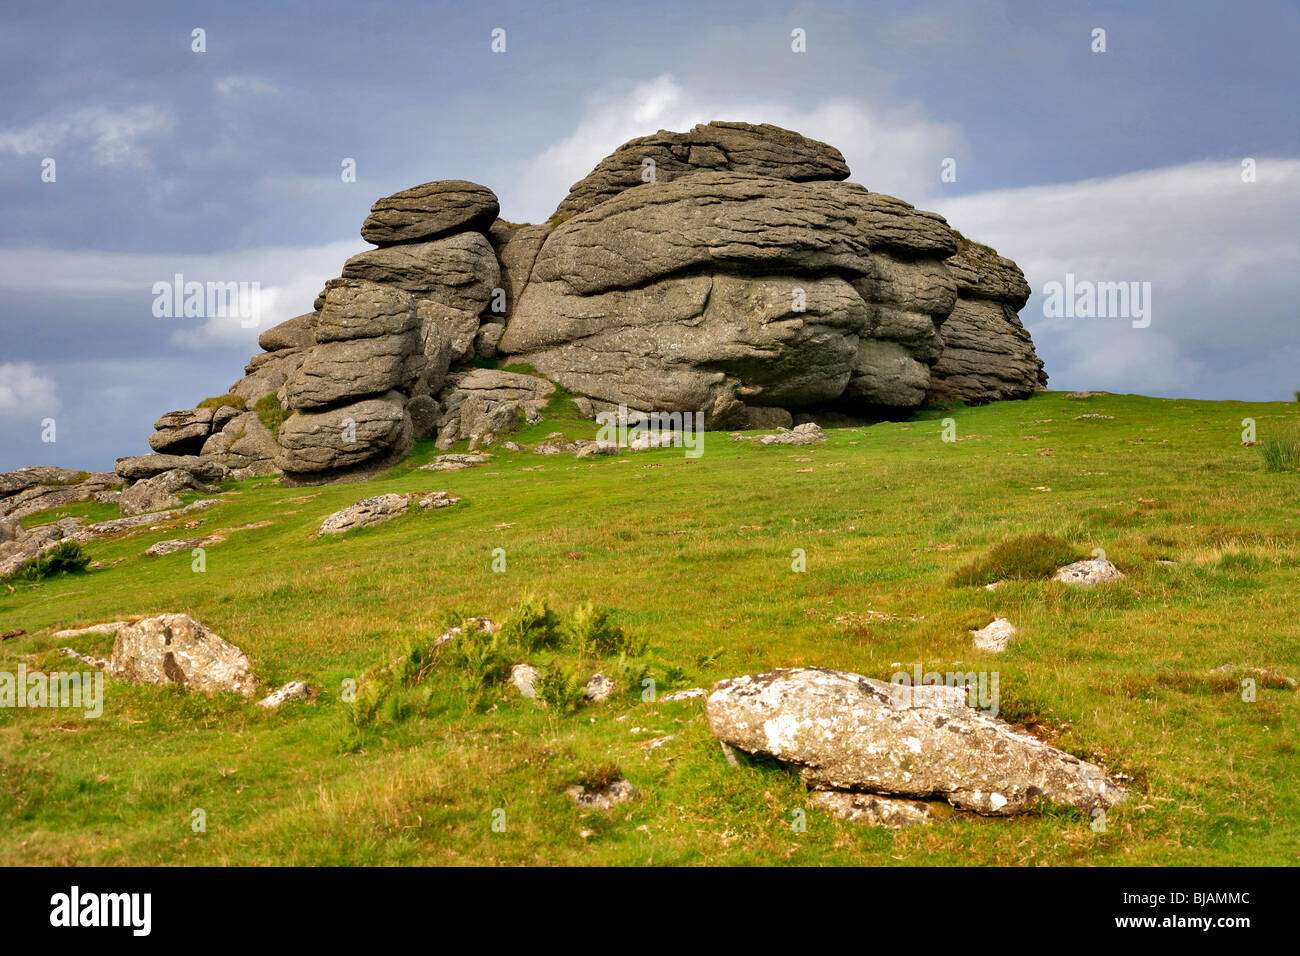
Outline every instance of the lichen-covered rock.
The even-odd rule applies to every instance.
[[[284,321],[261,333],[258,340],[259,346],[267,352],[309,347],[315,343],[315,330],[318,312],[310,312]]]
[[[317,536],[344,533],[361,528],[373,526],[391,520],[404,514],[409,510],[410,500],[406,495],[393,493],[362,499],[347,507],[331,514],[323,521],[316,532]]]
[[[443,180],[412,187],[375,201],[361,229],[361,235],[367,241],[381,246],[430,240],[452,232],[467,230],[485,231],[500,213],[496,195],[485,186],[462,180]]]
[[[180,469],[172,469],[149,478],[138,481],[123,491],[119,501],[120,514],[126,517],[178,508],[183,504],[177,493],[187,490],[200,490],[211,492],[220,490],[203,484],[190,472]]]
[[[124,457],[116,460],[115,467],[116,474],[125,479],[133,481],[153,477],[161,473],[177,469],[188,472],[202,482],[214,482],[225,478],[227,469],[219,463],[193,455],[181,456],[158,454]]]
[[[821,790],[809,793],[809,801],[812,805],[848,822],[894,829],[928,823],[935,817],[935,802],[881,796],[876,794]]]
[[[723,743],[752,754],[767,754],[794,767],[807,785],[815,789],[853,791],[912,798],[941,797],[955,807],[989,815],[1010,815],[1031,808],[1039,797],[1085,811],[1113,806],[1125,798],[1125,791],[1110,781],[1101,769],[1029,736],[1003,721],[968,706],[966,689],[934,686],[903,687],[849,673],[818,668],[779,669],[722,681],[715,685],[706,706],[711,732]]]
[[[256,692],[259,681],[252,672],[249,659],[239,648],[221,638],[201,623],[184,614],[165,614],[134,622],[119,629],[115,636],[109,674],[120,680],[164,685],[175,684],[185,688],[209,693],[226,691],[248,696]]]
[[[1100,584],[1123,579],[1125,575],[1115,565],[1105,558],[1078,561],[1059,569],[1053,576],[1053,580],[1077,587],[1090,587]]]
[[[0,518],[21,519],[49,509],[92,500],[101,500],[110,489],[121,485],[122,479],[113,472],[78,472],[47,466],[37,466],[0,475]]]

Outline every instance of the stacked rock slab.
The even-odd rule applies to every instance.
[[[990,248],[962,239],[958,253],[945,262],[956,283],[958,299],[943,328],[944,351],[931,372],[930,397],[958,399],[973,404],[1028,397],[1035,391],[1045,388],[1048,380],[1041,360],[1037,357],[1031,337],[1017,316],[1031,294],[1020,268],[1011,260],[998,255]]]

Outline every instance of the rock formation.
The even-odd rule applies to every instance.
[[[518,226],[499,218],[499,201],[489,188],[460,180],[426,183],[376,201],[360,232],[377,247],[351,257],[306,313],[261,333],[261,348],[226,394],[160,417],[149,443],[156,454],[119,460],[117,472],[128,480],[151,478],[193,457],[221,475],[192,473],[197,482],[278,472],[293,483],[363,478],[403,457],[417,440],[435,438],[442,449],[464,439],[484,446],[521,421],[536,422],[561,385],[588,415],[622,406],[642,412],[700,412],[712,428],[789,428],[803,422],[865,421],[904,413],[937,396],[976,402],[1027,396],[1046,382],[1031,342],[1016,314],[1029,293],[1016,264],[956,235],[941,217],[845,181],[850,171],[836,148],[773,126],[715,122],[679,134],[665,131],[624,144],[575,185],[547,224]]]

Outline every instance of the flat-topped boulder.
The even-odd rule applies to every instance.
[[[697,171],[733,171],[794,181],[843,180],[850,172],[839,149],[774,125],[716,121],[698,125],[685,133],[662,130],[655,134],[631,140],[600,162],[590,174],[573,186],[554,214],[558,218],[575,216],[627,190],[644,185],[649,167],[656,182],[666,182]]]
[[[367,241],[380,246],[429,240],[449,233],[467,230],[485,231],[492,223],[500,212],[496,195],[487,187],[463,180],[443,180],[412,187],[376,201],[361,228],[361,235]]]

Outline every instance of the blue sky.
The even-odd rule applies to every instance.
[[[1300,336],[1296,335],[1300,202],[1300,11],[1291,3],[672,3],[350,3],[9,5],[0,16],[0,181],[0,470],[40,463],[106,469],[116,456],[143,452],[156,416],[226,390],[256,347],[256,333],[233,320],[155,318],[152,285],[181,272],[189,279],[261,283],[263,327],[309,309],[316,292],[362,244],[357,229],[375,198],[430,179],[466,178],[492,187],[512,221],[540,221],[597,161],[628,138],[717,118],[772,122],[837,145],[860,183],[945,214],[955,227],[1018,260],[1037,294],[1023,313],[1056,388],[1090,388],[1196,398],[1286,399],[1300,386]],[[1045,318],[1040,290],[1068,273],[1097,281],[1151,281],[1153,322],[1145,329],[1120,319]],[[792,29],[806,30],[807,53],[790,51]],[[356,160],[357,182],[340,180],[343,159]],[[1092,30],[1106,29],[1106,53],[1092,52]],[[956,182],[940,180],[943,159],[956,159]],[[206,53],[191,51],[192,29],[206,31]],[[506,53],[491,52],[492,32],[506,30]],[[41,442],[44,419],[55,419],[57,442]],[[1242,182],[1242,159],[1255,159],[1256,181]],[[41,181],[46,157],[56,160],[56,181]]]

